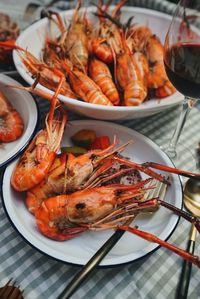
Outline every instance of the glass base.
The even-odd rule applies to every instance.
[[[188,148],[185,144],[179,142],[176,147],[176,153],[173,153],[175,152],[169,150],[169,144],[170,140],[168,139],[161,139],[156,141],[156,143],[159,145],[163,152],[165,152],[168,156],[175,166],[177,168],[192,172],[200,172],[197,170],[196,159],[196,154],[195,149]],[[182,182],[184,183],[189,179],[187,178],[182,177]]]

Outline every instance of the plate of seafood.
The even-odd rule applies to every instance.
[[[15,49],[13,55],[15,65],[19,73],[29,85],[36,85],[43,93],[58,94],[59,99],[71,110],[79,114],[95,119],[108,120],[131,119],[149,116],[155,114],[179,104],[183,100],[183,96],[173,88],[166,75],[163,62],[163,46],[165,35],[171,20],[170,16],[160,12],[142,8],[122,6],[125,1],[120,1],[119,5],[108,7],[100,4],[96,7],[81,7],[79,0],[76,9],[57,13],[48,12],[44,19],[38,21],[23,31],[18,38],[16,44],[1,43],[2,47]],[[38,89],[29,88],[36,93]]]
[[[145,201],[145,195],[148,190],[155,187],[149,184],[153,178],[166,184],[167,189],[164,201],[172,207],[182,208],[182,186],[178,175],[172,173],[173,165],[171,161],[154,142],[137,132],[129,128],[109,122],[92,120],[84,120],[72,121],[63,129],[66,120],[63,115],[60,119],[60,127],[56,129],[59,135],[61,131],[63,135],[59,136],[60,144],[56,144],[58,153],[52,157],[52,152],[48,151],[48,158],[43,159],[40,154],[40,163],[36,163],[31,169],[25,163],[27,155],[36,155],[37,140],[46,130],[42,130],[35,137],[20,159],[10,164],[5,170],[2,182],[2,191],[3,205],[9,219],[20,235],[32,246],[41,252],[51,257],[64,262],[80,265],[84,265],[109,237],[117,227],[122,228],[121,224],[130,217],[135,217],[131,226],[144,232],[145,236],[151,234],[162,240],[162,245],[172,235],[180,218],[169,209],[158,203],[156,199]],[[146,240],[130,232],[126,232],[100,264],[100,266],[113,266],[135,261],[158,249],[160,245]],[[146,164],[147,160],[157,163]],[[44,172],[42,177],[41,166]],[[41,155],[45,152],[43,147]],[[84,152],[79,150],[85,148]],[[52,126],[50,130],[56,128]],[[170,173],[165,171],[170,169]]]
[[[31,95],[28,92],[9,87],[9,85],[21,86],[18,82],[5,75],[0,74],[0,167],[5,166],[9,162],[15,158],[23,151],[25,147],[33,136],[34,135],[38,120],[38,109],[35,101]]]

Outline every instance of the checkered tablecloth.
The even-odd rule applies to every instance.
[[[171,299],[175,298],[175,292],[181,269],[182,264],[182,260],[174,254],[161,247],[151,255],[137,262],[131,264],[108,269],[96,269],[89,279],[85,283],[71,298],[104,299],[131,299],[135,298],[142,299]],[[23,240],[14,229],[7,218],[0,201],[0,286],[4,284],[11,277],[17,281],[25,291],[24,295],[26,299],[55,299],[79,269],[79,267],[63,264],[48,257],[40,253],[34,249]],[[160,138],[163,134],[170,135],[176,123],[181,107],[177,107],[166,112],[144,119],[118,122],[136,130],[149,137],[155,141]],[[181,142],[184,142],[187,147],[196,147],[200,137],[199,127],[200,119],[200,111],[195,107],[191,112],[181,137]],[[186,221],[181,220],[172,236],[170,237],[169,242],[180,247],[185,248],[190,226]],[[200,270],[193,266],[188,299],[195,299],[200,298]],[[196,247],[196,254],[200,254],[200,240],[198,237]],[[70,114],[70,119],[79,119],[79,116]],[[40,107],[43,107],[43,102],[39,101]],[[188,164],[183,166],[187,168]]]
[[[175,298],[175,292],[182,265],[182,260],[174,254],[160,247],[156,252],[144,258],[139,261],[113,268],[104,268],[96,269],[91,276],[77,291],[71,298],[75,299],[155,299],[171,299]],[[72,266],[52,259],[39,252],[24,241],[11,225],[3,209],[1,201],[0,202],[0,288],[12,277],[24,290],[24,299],[56,299],[61,292],[80,268],[77,266]],[[136,120],[122,121],[116,122],[136,130],[156,142],[164,136],[170,137],[173,130],[176,124],[181,107],[178,106],[165,112],[146,118]],[[192,110],[184,128],[180,141],[185,144],[187,148],[195,148],[200,140],[200,111],[197,107]],[[187,238],[191,225],[181,219],[175,231],[168,241],[173,244],[186,249]],[[192,271],[188,299],[196,299],[200,298],[200,271],[197,267],[193,266]],[[167,3],[167,1],[142,1],[131,1],[132,4],[148,7],[171,13],[175,5]],[[45,113],[48,109],[45,102],[37,98],[41,114],[41,127],[44,120]],[[200,240],[198,236],[195,252],[200,256]],[[70,112],[69,119],[85,119]],[[188,159],[182,166],[187,168],[191,163]]]

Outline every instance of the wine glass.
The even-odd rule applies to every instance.
[[[189,113],[197,100],[200,99],[200,4],[199,0],[180,0],[177,6],[165,39],[164,50],[164,63],[166,72],[169,79],[178,91],[184,95],[184,98],[182,106],[182,110],[175,130],[170,141],[166,144],[166,148],[163,148],[170,158],[174,161],[175,165],[180,164],[180,159],[182,155],[179,155],[178,141]],[[184,146],[180,144],[180,148],[184,151]],[[189,149],[186,153],[190,154]]]

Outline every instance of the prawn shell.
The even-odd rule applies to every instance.
[[[16,140],[20,137],[22,136],[24,125],[23,121],[20,115],[16,110],[11,110],[13,111],[8,112],[8,114],[2,117],[0,115],[0,142],[11,142]]]
[[[86,102],[94,104],[98,104],[102,105],[113,106],[113,105],[109,99],[103,94],[99,86],[89,77],[81,72],[77,70],[69,73],[69,79],[75,93]]]
[[[127,85],[124,91],[124,102],[126,106],[139,106],[145,99],[147,95],[147,89],[144,88],[144,86],[141,81],[134,81],[136,82],[131,82],[131,83]]]
[[[0,92],[0,142],[10,142],[14,141],[20,137],[22,135],[24,127],[24,123],[22,118],[18,112],[13,107],[2,92]]]
[[[172,94],[176,91],[175,87],[173,86],[169,80],[167,80],[164,85],[160,87],[155,90],[155,95],[156,97],[161,99],[171,95]]]
[[[58,196],[49,198],[45,200],[39,208],[36,213],[36,223],[38,228],[41,233],[49,238],[60,241],[68,240],[75,237],[88,229],[85,227],[81,227],[71,224],[68,220],[67,214],[67,210],[68,196],[66,195],[60,195]]]
[[[98,40],[93,40],[91,44],[92,49],[92,53],[93,53],[101,60],[106,63],[112,63],[114,59],[112,50],[111,49],[106,43],[101,43],[101,40],[100,40],[96,39]]]
[[[67,209],[68,213],[68,217],[71,222],[76,223],[90,223],[97,220],[102,218],[107,214],[111,212],[117,203],[115,192],[114,192],[108,188],[96,188],[92,189],[88,189],[76,192],[70,195],[70,200],[69,200]]]
[[[83,24],[77,23],[78,24],[73,24],[73,25],[69,31],[65,42],[66,44],[66,49],[67,53],[69,53],[70,60],[72,63],[74,65],[81,70],[83,70],[83,67],[86,72],[87,72],[88,58],[89,54],[88,49],[88,40],[87,36],[85,32],[85,27]]]
[[[13,188],[17,191],[27,191],[27,190],[32,188],[41,182],[44,178],[48,172],[51,166],[54,161],[56,156],[56,152],[51,152],[46,155],[46,156],[44,160],[40,163],[39,163],[37,167],[26,169],[24,164],[23,161],[23,155],[20,159],[11,177],[11,184]]]
[[[94,81],[101,89],[102,91],[107,97],[114,105],[118,105],[120,101],[120,99],[119,94],[115,85],[113,81],[111,73],[109,67],[103,62],[98,59],[94,58],[92,59],[91,60],[89,66],[89,73],[91,77]]]
[[[25,201],[28,209],[31,213],[35,214],[37,210],[43,201],[47,198],[63,193],[64,183],[64,173],[66,165],[66,154],[62,154],[62,155],[56,157],[56,158],[48,173],[42,181],[34,187],[28,190]]]

